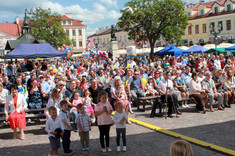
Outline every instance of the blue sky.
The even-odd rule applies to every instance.
[[[93,34],[97,28],[108,26],[117,23],[118,19],[121,15],[120,13],[120,9],[123,9],[125,4],[128,0],[0,0],[0,22],[14,22],[16,15],[23,19],[25,9],[30,9],[34,7],[51,8],[51,10],[57,12],[62,15],[66,13],[72,13],[74,19],[79,19],[83,21],[83,24],[87,25],[87,35]],[[184,2],[189,3],[196,3],[200,0],[183,0]]]

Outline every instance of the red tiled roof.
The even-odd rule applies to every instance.
[[[21,33],[21,28],[19,24],[19,31],[17,25],[18,24],[12,23],[0,23],[0,31],[1,31],[7,34],[14,36],[19,36],[20,31]]]
[[[72,25],[65,25],[68,26],[86,26],[81,23],[84,22],[78,19],[73,19],[68,17],[64,15],[65,16],[61,16],[63,21],[67,21],[71,20],[72,21]]]

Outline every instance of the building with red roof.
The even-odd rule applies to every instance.
[[[16,22],[12,23],[0,23],[0,55],[3,55],[4,53],[4,51],[7,40],[15,40],[20,36],[21,32],[21,26],[19,24],[19,17],[16,17]]]
[[[72,40],[74,41],[73,48],[73,53],[79,53],[83,52],[86,48],[86,25],[82,24],[83,21],[82,21],[78,19],[73,19],[71,13],[67,13],[63,16],[62,17],[62,25],[64,29],[68,35],[70,40]]]
[[[214,30],[218,32],[219,27],[217,26],[220,26],[221,30],[220,35],[219,33],[220,42],[226,42],[235,43],[235,0],[215,0],[217,1],[212,1],[208,2],[200,1],[196,4],[190,4],[186,6],[185,10],[189,17],[189,21],[190,25],[186,28],[185,33],[182,37],[182,39],[185,44],[186,45],[190,46],[196,44],[204,44],[208,42],[208,41],[213,42],[214,40],[214,35],[211,34],[210,29],[210,25],[212,26],[212,30]]]

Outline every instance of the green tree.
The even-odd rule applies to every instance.
[[[120,27],[127,31],[130,39],[136,39],[137,42],[145,40],[149,41],[151,49],[150,55],[153,60],[154,49],[154,43],[162,37],[166,41],[170,43],[177,43],[179,46],[181,43],[181,36],[184,32],[185,29],[188,24],[188,17],[186,13],[185,15],[184,8],[184,3],[180,0],[131,0],[125,4],[126,8],[121,11],[122,15],[119,20],[118,25]]]
[[[62,44],[71,45],[72,43],[72,41],[70,41],[67,34],[64,30],[61,23],[62,23],[62,16],[57,13],[52,13],[50,9],[43,9],[39,7],[38,8],[34,8],[29,11],[30,19],[29,18],[29,23],[31,27],[31,34],[37,38],[39,40],[44,40],[48,43],[50,43],[53,47],[57,48],[62,46]]]

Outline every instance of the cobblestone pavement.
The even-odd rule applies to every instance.
[[[147,106],[146,112],[138,112],[135,107],[133,109],[135,113],[130,115],[132,118],[176,132],[184,135],[202,140],[216,145],[235,150],[235,126],[234,115],[235,107],[221,111],[210,112],[205,114],[195,112],[194,105],[187,109],[180,110],[184,113],[180,117],[168,118],[167,119],[158,117],[152,118],[149,117],[150,111]],[[177,140],[177,138],[160,133],[154,131],[136,124],[127,125],[127,152],[116,152],[116,147],[115,138],[116,134],[115,130],[115,126],[111,126],[110,141],[110,147],[114,150],[110,153],[103,154],[100,152],[99,135],[98,128],[94,125],[90,134],[90,144],[91,150],[88,152],[82,152],[78,134],[72,131],[71,140],[71,149],[76,152],[72,155],[82,155],[86,156],[103,155],[138,156],[170,156],[169,150],[171,142]],[[49,148],[49,142],[45,130],[45,121],[29,126],[25,129],[26,139],[22,141],[18,139],[16,140],[12,139],[12,130],[8,127],[4,127],[0,128],[0,155],[5,156],[13,156],[17,155],[32,156],[36,155],[45,156],[48,154]],[[192,144],[193,151],[195,156],[223,156],[225,154],[196,145]],[[59,149],[59,155],[63,155],[62,147]]]

